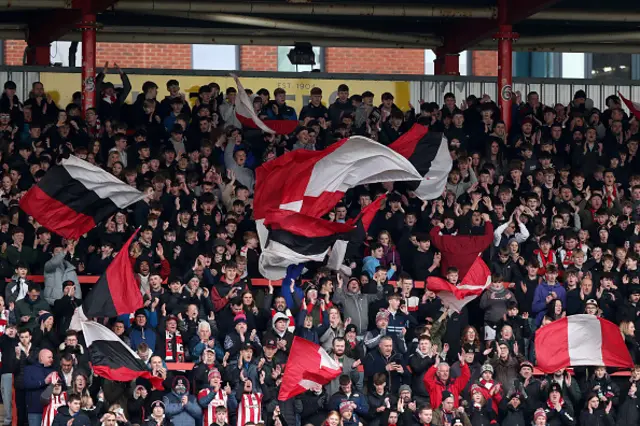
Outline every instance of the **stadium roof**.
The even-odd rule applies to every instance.
[[[83,13],[97,13],[98,42],[289,45],[299,42],[309,42],[317,46],[385,47],[437,49],[442,53],[454,53],[470,49],[488,50],[497,47],[493,37],[499,26],[498,0],[450,0],[430,1],[412,0],[392,1],[316,0],[223,1],[150,0],[0,0],[0,39],[26,39],[31,46],[41,46],[56,40],[80,40]],[[507,21],[520,36],[514,50],[542,51],[626,53],[640,53],[640,1],[634,0],[504,0],[509,6]]]

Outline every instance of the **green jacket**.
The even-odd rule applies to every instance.
[[[36,301],[33,301],[27,296],[15,303],[15,310],[16,320],[18,323],[19,327],[24,327],[29,329],[32,331],[39,326],[38,322],[39,312],[44,310],[45,311],[51,312],[51,307],[45,300],[39,297]],[[24,316],[29,316],[29,320],[26,322],[22,322],[21,318]]]

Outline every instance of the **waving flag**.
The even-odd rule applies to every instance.
[[[342,368],[340,364],[330,357],[323,348],[305,339],[296,336],[293,341],[283,377],[278,399],[282,401],[292,398],[315,386],[322,386],[330,382],[342,373]]]
[[[252,103],[238,77],[232,74],[237,86],[236,111],[236,116],[244,128],[259,129],[267,133],[285,135],[291,134],[295,131],[299,124],[297,120],[261,120],[254,111]]]
[[[420,181],[410,182],[409,186],[421,200],[430,200],[440,197],[444,191],[448,175],[451,170],[453,163],[448,146],[447,140],[442,133],[434,132],[429,132],[428,127],[421,124],[414,124],[411,129],[396,140],[389,147],[409,160],[423,177]]]
[[[618,94],[621,99],[629,109],[632,114],[636,117],[636,119],[640,120],[640,104],[627,99],[619,92],[618,93]]]
[[[259,267],[264,277],[272,280],[284,278],[288,265],[323,260],[332,244],[338,239],[349,240],[349,233],[356,228],[351,224],[331,222],[321,218],[331,211],[347,190],[358,185],[377,182],[418,180],[422,177],[409,161],[389,148],[364,137],[354,136],[334,144],[322,151],[295,150],[264,164],[256,170],[256,184],[254,198],[254,214],[262,250]]]
[[[145,364],[131,348],[110,329],[98,323],[91,321],[82,322],[82,330],[89,352],[89,359],[93,372],[99,376],[113,381],[124,382],[129,382],[139,377],[148,379],[157,390],[164,390],[161,377],[153,376]]]
[[[92,229],[98,224],[118,211],[144,198],[144,194],[102,169],[74,156],[62,160],[60,164],[51,168],[42,179],[25,194],[20,201],[20,207],[40,224],[46,228],[66,238],[77,239]]]
[[[136,230],[109,265],[106,271],[98,280],[83,302],[82,306],[77,309],[72,318],[70,326],[71,329],[80,330],[80,321],[85,321],[89,318],[109,318],[124,314],[132,313],[143,306],[143,301],[139,286],[135,278],[129,254],[129,248],[138,231]]]
[[[350,232],[348,240],[337,240],[334,244],[326,266],[335,271],[341,270],[345,257],[352,257],[356,251],[365,241],[368,230],[376,214],[381,208],[382,204],[386,198],[385,194],[364,208],[362,210],[358,217],[347,222],[356,228]]]
[[[540,328],[535,334],[535,346],[537,366],[545,372],[550,373],[569,366],[599,366],[631,368],[634,364],[618,327],[614,324],[604,319],[589,314],[578,314],[563,318]]]
[[[442,278],[436,277],[427,277],[427,289],[437,294],[440,298],[445,306],[454,310],[459,313],[464,306],[479,296],[491,283],[491,274],[489,269],[481,257],[477,257],[471,267],[461,281],[457,286]]]

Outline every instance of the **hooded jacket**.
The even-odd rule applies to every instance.
[[[352,293],[341,288],[337,288],[333,296],[333,302],[342,306],[342,311],[345,318],[351,318],[351,323],[356,326],[359,334],[362,335],[368,330],[369,320],[369,307],[371,303],[382,299],[383,295],[383,287],[378,285],[376,294],[372,294]]]
[[[196,397],[190,394],[190,384],[186,377],[182,376],[176,376],[172,383],[172,391],[162,398],[165,405],[165,414],[171,421],[174,426],[198,426],[201,424],[202,410],[197,401]],[[186,388],[185,392],[181,393],[176,390],[176,386],[180,381]],[[187,404],[183,405],[182,400],[183,396],[187,396],[188,400]]]
[[[145,315],[147,319],[147,323],[142,328],[135,323],[133,324],[129,335],[131,348],[135,351],[140,343],[145,342],[152,351],[156,352],[156,345],[157,335],[155,328],[157,325],[157,315],[155,311],[149,311],[145,309]]]
[[[265,341],[272,339],[276,341],[280,340],[284,340],[287,342],[284,350],[280,349],[278,350],[287,354],[288,354],[290,350],[295,335],[288,330],[290,321],[289,317],[283,313],[277,312],[272,318],[271,325],[271,329],[265,333]],[[281,319],[285,320],[287,325],[284,332],[279,332],[276,328],[276,322]]]
[[[75,286],[75,297],[82,299],[82,293],[78,279],[75,266],[65,259],[65,254],[63,252],[53,256],[50,260],[45,263],[44,268],[44,285],[43,298],[51,305],[63,296],[63,283],[68,280],[74,282]]]

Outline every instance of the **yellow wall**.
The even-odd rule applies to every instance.
[[[281,87],[287,91],[287,104],[293,107],[299,112],[302,107],[308,103],[309,90],[314,87],[320,87],[324,92],[323,99],[324,103],[332,103],[336,96],[336,89],[339,84],[344,83],[349,86],[351,94],[360,94],[368,90],[373,92],[376,96],[375,103],[380,103],[380,95],[385,92],[391,92],[395,97],[395,103],[403,110],[407,109],[410,98],[409,81],[343,80],[334,80],[303,78],[264,78],[242,77],[241,81],[245,88],[249,88],[256,92],[261,88],[267,88],[272,94],[274,89]],[[233,79],[229,77],[219,77],[168,75],[138,75],[130,74],[129,78],[132,85],[132,92],[129,98],[129,103],[140,92],[142,85],[145,81],[153,81],[160,87],[158,99],[162,99],[167,94],[166,87],[166,80],[177,79],[180,83],[182,92],[197,92],[200,86],[216,81],[224,91],[226,87],[234,85]],[[79,74],[65,73],[50,73],[42,72],[39,79],[44,85],[47,93],[51,94],[57,104],[64,107],[71,102],[72,94],[80,89],[81,80]],[[122,83],[116,74],[108,75],[106,81],[110,81],[116,86]]]

